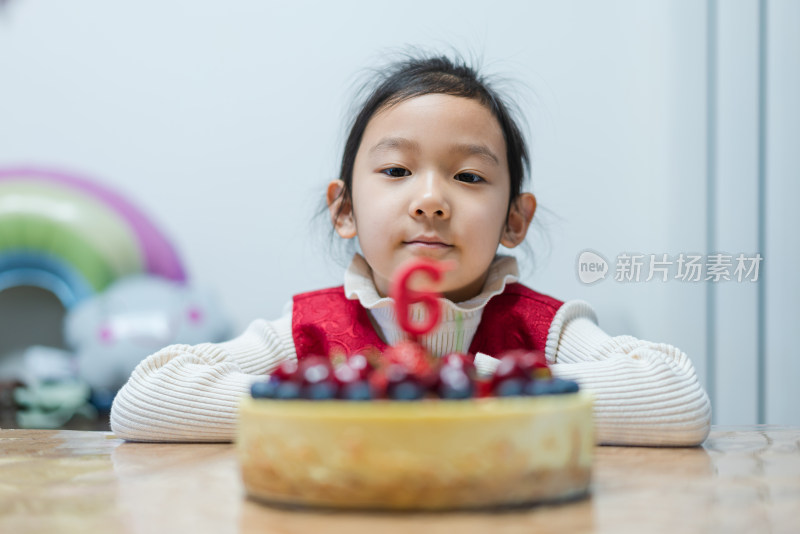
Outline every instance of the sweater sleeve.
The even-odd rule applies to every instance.
[[[111,428],[117,437],[133,441],[230,441],[234,438],[237,409],[240,398],[249,392],[250,384],[276,369],[283,361],[297,358],[291,333],[291,313],[276,321],[256,320],[237,338],[219,344],[171,345],[146,358],[136,367],[128,381],[115,397],[111,410],[110,419]]]
[[[561,377],[576,380],[582,388],[593,393],[597,442],[601,444],[664,446],[693,446],[703,442],[710,431],[711,406],[707,395],[697,378],[691,362],[687,355],[676,347],[662,343],[654,343],[627,336],[611,337],[597,326],[594,312],[588,304],[580,301],[572,301],[563,305],[552,322],[547,338],[546,355],[554,373]]]

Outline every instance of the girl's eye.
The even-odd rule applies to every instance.
[[[399,167],[385,169],[381,172],[389,176],[397,178],[407,176],[411,174],[409,170]]]
[[[478,183],[484,181],[484,179],[477,175],[473,173],[460,173],[455,176],[456,180],[467,183]]]

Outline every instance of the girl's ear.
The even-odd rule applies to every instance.
[[[535,212],[537,204],[535,196],[531,193],[521,193],[510,206],[509,213],[503,233],[501,237],[500,243],[508,248],[513,248],[523,242]]]
[[[344,193],[345,189],[343,180],[334,180],[329,183],[326,197],[331,220],[334,228],[340,237],[347,239],[352,238],[356,236],[356,227],[351,202],[345,198]]]

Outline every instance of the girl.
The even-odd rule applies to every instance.
[[[536,209],[536,197],[520,189],[529,162],[525,140],[500,96],[470,66],[441,57],[405,59],[386,71],[356,116],[346,141],[339,178],[327,186],[327,202],[335,232],[346,240],[357,238],[362,254],[355,254],[344,278],[344,287],[296,295],[288,312],[276,321],[255,320],[240,337],[220,344],[172,345],[141,361],[115,399],[111,413],[111,429],[122,439],[145,441],[228,441],[234,437],[237,403],[254,381],[263,379],[285,360],[305,357],[316,346],[372,335],[391,345],[403,339],[388,293],[390,275],[408,258],[423,256],[449,261],[453,266],[439,287],[445,297],[441,323],[419,341],[437,357],[456,350],[459,335],[473,353],[519,348],[508,340],[524,339],[530,349],[543,349],[555,375],[573,379],[595,395],[596,432],[599,443],[633,445],[697,445],[709,432],[710,405],[687,356],[675,347],[625,336],[611,337],[598,328],[592,307],[582,301],[561,302],[515,283],[518,277],[516,259],[497,255],[498,244],[512,249],[523,242]],[[309,339],[309,331],[321,339]]]

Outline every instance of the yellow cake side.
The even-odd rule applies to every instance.
[[[427,400],[408,402],[386,401],[366,402],[244,399],[240,405],[237,435],[237,446],[244,484],[250,496],[267,501],[285,504],[353,508],[414,509],[443,509],[510,505],[574,497],[588,491],[594,442],[591,395],[582,393],[535,397],[488,398],[465,401]]]

